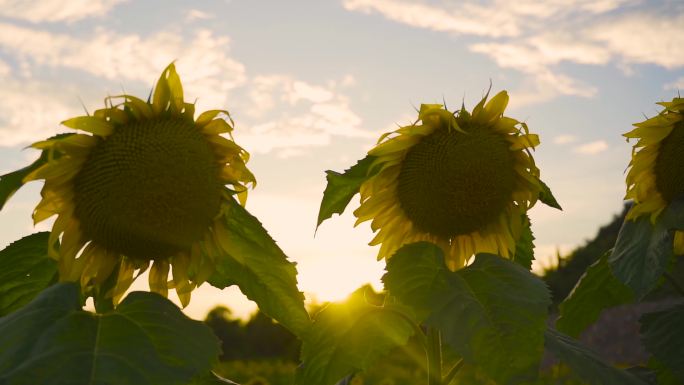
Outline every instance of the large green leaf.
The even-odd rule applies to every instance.
[[[372,156],[367,156],[343,173],[327,170],[326,173],[327,186],[324,192],[319,211],[317,223],[317,227],[324,221],[329,218],[335,213],[339,214],[343,213],[353,196],[358,193],[361,185],[370,177],[374,175],[371,165],[376,158]]]
[[[588,384],[593,385],[648,385],[647,383],[626,371],[614,368],[601,360],[596,354],[576,340],[553,329],[548,329],[545,334],[545,346],[551,352],[560,360],[571,368],[575,374]]]
[[[209,370],[218,357],[219,349],[218,340],[204,324],[187,318],[173,303],[155,293],[135,292],[127,296],[114,311],[100,315],[82,311],[79,305],[79,290],[75,284],[61,283],[48,288],[22,309],[0,319],[0,383],[4,385],[68,385],[79,384],[88,385],[123,384],[138,385],[181,384]]]
[[[57,272],[57,262],[47,256],[49,232],[40,232],[25,237],[11,244],[0,252],[0,317],[16,310],[32,300],[37,294],[55,280]]]
[[[517,264],[494,255],[479,254],[473,264],[456,272],[449,272],[445,266],[441,249],[429,243],[423,242],[402,247],[387,263],[387,272],[383,278],[387,290],[401,301],[415,309],[419,315],[426,315],[425,324],[440,329],[445,342],[467,361],[484,368],[490,377],[502,384],[510,384],[531,381],[536,377],[543,350],[543,336],[548,307],[551,302],[548,290],[542,281]]]
[[[310,320],[303,303],[304,297],[297,287],[297,271],[294,263],[288,261],[287,257],[263,227],[260,222],[245,209],[231,198],[226,216],[227,233],[222,245],[227,253],[216,260],[216,271],[208,282],[221,289],[234,284],[250,299],[258,304],[260,310],[285,326],[300,338],[310,325]]]
[[[673,201],[661,214],[654,225],[650,223],[649,216],[643,216],[634,221],[629,219],[624,222],[617,239],[614,250],[609,259],[613,274],[623,283],[634,291],[636,298],[640,300],[655,288],[673,256],[673,229],[684,229],[684,200]]]
[[[531,270],[533,259],[534,261],[534,242],[535,238],[533,235],[531,227],[531,222],[528,216],[524,214],[524,219],[523,228],[520,237],[516,243],[516,248],[513,260],[515,262],[526,268],[527,270]]]
[[[329,305],[317,315],[312,327],[303,340],[301,356],[302,364],[297,370],[295,384],[300,385],[335,385],[347,375],[367,369],[374,361],[386,354],[393,348],[405,345],[415,329],[409,319],[409,310],[399,305],[389,304],[382,307],[368,304],[361,292],[357,291],[346,302]]]
[[[603,310],[610,307],[632,302],[634,297],[631,289],[623,284],[613,276],[608,261],[609,251],[587,269],[569,295],[559,306],[560,317],[557,321],[556,326],[560,331],[576,337],[587,327],[596,321]]]
[[[670,309],[658,312],[644,314],[640,320],[642,341],[649,352],[662,364],[669,369],[678,377],[680,381],[684,382],[684,305],[679,305]]]
[[[538,180],[542,188],[539,195],[539,200],[546,205],[559,210],[562,210],[562,208],[553,195],[549,186],[544,183],[540,178]]]

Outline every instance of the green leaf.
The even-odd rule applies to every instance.
[[[364,300],[363,293],[356,292],[346,302],[331,304],[318,314],[309,332],[303,340],[301,356],[302,365],[297,370],[295,384],[300,385],[329,385],[336,384],[346,376],[369,368],[371,364],[394,348],[405,345],[414,332],[414,326],[407,319],[409,310],[399,305],[389,304],[383,307],[371,305]]]
[[[319,211],[317,223],[317,228],[324,221],[329,218],[334,214],[342,214],[354,195],[358,193],[361,185],[378,171],[369,169],[376,158],[372,156],[366,156],[342,174],[331,170],[326,171],[327,186],[324,192]]]
[[[534,248],[535,246],[533,242],[535,238],[532,232],[531,226],[531,222],[528,216],[524,214],[524,219],[523,228],[520,237],[516,243],[516,248],[513,260],[515,262],[526,268],[527,270],[531,270],[533,259],[534,261]]]
[[[536,377],[543,350],[543,336],[547,314],[547,309],[551,302],[548,290],[542,281],[517,264],[494,255],[479,254],[473,264],[455,272],[448,271],[444,263],[442,252],[438,247],[425,242],[404,246],[387,262],[387,272],[383,278],[386,289],[404,303],[412,307],[420,315],[428,314],[425,323],[441,330],[444,341],[467,361],[484,368],[490,377],[503,384],[531,381]]]
[[[634,291],[636,299],[640,300],[655,288],[670,262],[673,255],[673,229],[684,229],[684,200],[678,200],[672,202],[660,215],[653,226],[650,221],[648,216],[643,216],[635,220],[626,220],[621,229],[612,254],[610,255],[609,260],[613,273],[619,280]]]
[[[596,321],[603,310],[615,306],[632,302],[634,298],[633,293],[630,288],[621,283],[612,273],[608,261],[609,251],[587,269],[569,295],[559,306],[560,316],[556,324],[558,330],[576,338],[587,327]]]
[[[297,271],[294,263],[288,261],[287,257],[254,216],[232,199],[225,217],[227,230],[223,245],[227,253],[216,261],[216,270],[209,282],[214,286],[221,288],[236,284],[247,297],[258,304],[260,310],[283,325],[300,338],[310,325],[310,320],[303,301],[304,297],[297,287]]]
[[[681,304],[670,309],[658,312],[644,314],[640,319],[642,340],[647,350],[663,365],[669,369],[678,377],[680,381],[684,382],[684,305]]]
[[[26,176],[46,163],[49,155],[47,150],[44,150],[38,159],[28,166],[10,173],[0,176],[0,211],[9,199],[18,189],[22,187],[24,183],[23,180]],[[72,135],[72,133],[62,133],[49,138],[47,139],[57,139]],[[54,154],[55,158],[59,158],[59,154]]]
[[[90,385],[121,384],[141,385],[180,384],[209,371],[219,352],[218,340],[203,323],[189,319],[170,301],[155,293],[135,292],[128,295],[114,311],[99,315],[83,311],[79,307],[79,291],[76,285],[69,283],[60,283],[45,290],[32,302],[18,311],[0,319],[0,383],[10,385],[62,385],[85,384]]]
[[[555,208],[562,211],[562,208],[553,195],[548,185],[546,185],[540,178],[538,180],[542,188],[539,194],[539,200],[543,203],[550,207]]]
[[[553,329],[548,329],[545,334],[545,346],[551,352],[560,360],[569,366],[582,380],[591,385],[648,385],[647,383],[626,371],[614,368],[601,360],[596,354],[588,348],[584,346],[578,341]]]
[[[28,303],[41,291],[56,279],[57,269],[57,262],[47,256],[49,232],[40,232],[25,237],[11,244],[0,252],[0,317],[8,314],[18,309]]]
[[[40,157],[30,165],[21,169],[0,176],[0,211],[9,199],[18,189],[22,187],[24,183],[23,180],[26,176],[47,162],[48,155],[47,151],[43,151]]]

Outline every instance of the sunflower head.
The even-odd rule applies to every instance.
[[[194,118],[194,104],[184,102],[182,85],[173,63],[162,72],[150,100],[144,101],[128,94],[105,98],[105,107],[89,115],[66,120],[62,124],[82,132],[34,143],[32,147],[48,151],[48,162],[27,176],[24,181],[43,179],[42,199],[32,214],[36,223],[57,214],[50,238],[50,254],[59,261],[60,279],[80,282],[85,294],[105,290],[104,295],[117,301],[137,276],[152,265],[149,275],[150,289],[166,296],[169,287],[175,288],[184,306],[188,303],[191,291],[212,273],[219,243],[217,235],[223,228],[220,219],[223,205],[235,195],[244,205],[249,184],[254,185],[256,180],[245,165],[250,155],[232,140],[233,123],[226,110],[210,110]],[[110,287],[104,287],[104,282],[114,282]],[[52,247],[61,239],[59,248]],[[170,269],[173,279],[168,282]]]
[[[416,122],[381,137],[377,145],[367,153],[375,159],[371,168],[374,174],[361,185],[361,206],[353,213],[358,217],[357,224],[371,219],[372,230],[378,232],[371,245],[381,244],[378,258],[390,257],[403,244],[426,240],[438,244],[444,249],[449,267],[454,270],[465,265],[474,253],[487,252],[509,257],[514,253],[516,240],[520,236],[525,220],[525,213],[536,201],[540,192],[539,172],[529,151],[539,144],[539,136],[529,133],[526,124],[502,115],[509,100],[505,90],[488,100],[486,95],[471,113],[463,108],[453,114],[439,104],[422,104]]]
[[[627,188],[625,199],[632,199],[634,204],[628,213],[626,218],[632,220],[644,215],[650,216],[650,221],[655,222],[662,211],[674,200],[684,198],[684,98],[675,98],[670,102],[657,103],[665,108],[656,116],[639,123],[634,124],[635,129],[623,135],[629,139],[638,139],[633,147],[630,168],[626,178]],[[684,255],[684,231],[675,231],[674,244],[675,254]]]

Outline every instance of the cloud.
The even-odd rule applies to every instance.
[[[684,77],[680,77],[674,81],[666,84],[662,87],[666,90],[684,90]]]
[[[246,83],[246,78],[244,65],[228,56],[230,39],[223,36],[216,36],[208,30],[198,30],[190,39],[183,39],[182,34],[170,32],[160,32],[144,38],[135,34],[121,34],[100,29],[96,31],[87,39],[79,39],[66,34],[57,34],[0,22],[0,47],[15,56],[23,68],[45,67],[74,69],[96,76],[125,83],[129,81],[142,82],[151,86],[162,68],[178,58],[177,67],[182,74],[188,94],[201,95],[198,107],[207,106],[225,105],[229,91]]]
[[[594,155],[600,153],[604,151],[608,148],[608,144],[603,140],[599,140],[580,145],[574,148],[573,150],[575,153],[589,155]]]
[[[247,113],[244,123],[240,123],[241,131],[239,139],[249,151],[264,152],[278,150],[282,158],[301,154],[298,148],[317,146],[325,146],[331,143],[333,136],[365,138],[375,137],[375,133],[365,130],[361,127],[362,119],[351,109],[349,98],[339,91],[340,84],[344,88],[349,82],[349,76],[344,76],[341,81],[329,81],[327,85],[312,84],[284,75],[264,75],[253,78],[248,86],[251,105],[244,108]]]
[[[361,119],[351,108],[349,99],[341,90],[354,85],[354,78],[349,75],[320,84],[314,84],[287,75],[275,74],[259,74],[248,76],[245,65],[229,56],[229,37],[218,36],[207,30],[199,30],[185,39],[182,33],[160,32],[144,37],[134,34],[125,34],[99,29],[86,39],[0,22],[0,49],[10,54],[23,71],[15,74],[9,65],[0,61],[0,76],[8,79],[0,94],[10,100],[0,107],[0,145],[17,145],[46,137],[46,126],[50,134],[58,128],[56,124],[70,116],[82,114],[79,105],[72,100],[64,103],[64,90],[69,89],[79,95],[77,81],[67,87],[69,79],[60,79],[41,85],[35,77],[49,68],[59,74],[66,69],[118,82],[125,87],[131,85],[152,87],[162,68],[175,59],[178,71],[182,78],[186,99],[191,100],[197,97],[197,111],[226,107],[246,114],[238,119],[236,137],[245,148],[261,153],[276,151],[283,157],[298,155],[307,147],[328,145],[334,136],[367,138],[373,135],[361,128]]]
[[[572,135],[564,134],[565,135],[560,135],[556,137],[553,139],[553,143],[561,145],[572,143],[576,141],[577,139],[576,137]]]
[[[43,83],[27,80],[19,80],[0,76],[0,81],[3,85],[0,90],[0,145],[5,146],[24,145],[34,141],[42,139],[64,131],[59,126],[59,122],[71,116],[82,114],[81,108],[77,103],[57,97],[66,93],[75,93],[72,87],[62,85],[50,86]]]
[[[0,16],[28,21],[33,23],[52,22],[72,22],[91,17],[100,17],[105,15],[115,6],[127,0],[71,0],[67,1],[59,0],[34,0],[30,1],[18,0],[0,0]]]
[[[627,75],[633,71],[632,64],[653,64],[669,69],[684,67],[684,51],[678,48],[684,45],[684,10],[666,2],[659,9],[637,0],[605,0],[601,1],[577,0],[539,2],[530,0],[515,2],[496,0],[485,2],[466,1],[412,2],[401,0],[345,0],[344,5],[347,10],[368,13],[378,13],[389,19],[416,28],[473,36],[476,41],[469,44],[469,50],[488,56],[501,67],[516,70],[524,75],[521,89],[510,91],[518,97],[517,105],[540,103],[562,95],[592,98],[598,91],[595,87],[560,71],[559,66],[565,63],[580,65],[602,66],[613,65]]]
[[[186,21],[190,22],[200,20],[205,20],[214,19],[215,17],[216,16],[203,11],[195,9],[192,9],[187,12],[186,17]]]
[[[514,36],[520,34],[519,27],[513,20],[506,18],[500,13],[495,12],[485,13],[486,9],[472,4],[463,4],[463,8],[454,6],[446,8],[407,1],[379,0],[347,0],[343,3],[346,10],[368,13],[377,12],[389,19],[415,27],[459,34],[479,35],[496,37],[507,36]]]

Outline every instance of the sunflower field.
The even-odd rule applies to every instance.
[[[660,103],[661,111],[623,135],[634,143],[626,180],[626,197],[632,203],[613,248],[589,267],[571,292],[558,306],[559,320],[550,321],[551,294],[545,282],[531,272],[534,250],[533,226],[527,212],[538,203],[561,210],[532,155],[541,140],[525,123],[504,115],[509,99],[505,91],[485,96],[473,108],[450,111],[442,104],[421,104],[414,122],[382,135],[371,150],[344,172],[327,171],[317,225],[344,211],[357,194],[360,199],[353,212],[358,224],[368,221],[375,235],[369,245],[379,246],[378,259],[386,262],[383,294],[357,290],[345,301],[328,304],[316,312],[308,311],[297,283],[297,268],[246,207],[248,192],[258,181],[247,166],[251,155],[232,138],[233,121],[226,110],[195,111],[195,105],[186,101],[180,77],[172,63],[162,73],[147,100],[126,94],[107,97],[103,108],[62,122],[71,131],[32,144],[40,154],[34,163],[0,177],[0,209],[25,182],[42,181],[41,198],[32,212],[35,224],[53,217],[52,231],[27,235],[0,251],[0,385],[128,384],[133,385],[189,384],[202,385],[241,383],[245,385],[553,384],[631,385],[684,384],[684,283],[670,272],[684,253],[684,97]],[[207,324],[190,319],[167,297],[171,289],[186,307],[195,289],[204,284],[222,289],[235,285],[266,314],[300,341],[299,363],[220,361],[221,344]],[[607,308],[643,301],[665,283],[677,289],[680,300],[665,309],[640,317],[640,341],[652,358],[636,367],[613,367],[577,339]],[[150,291],[129,291],[132,283],[147,271]],[[556,357],[553,365],[541,365],[545,356]]]

